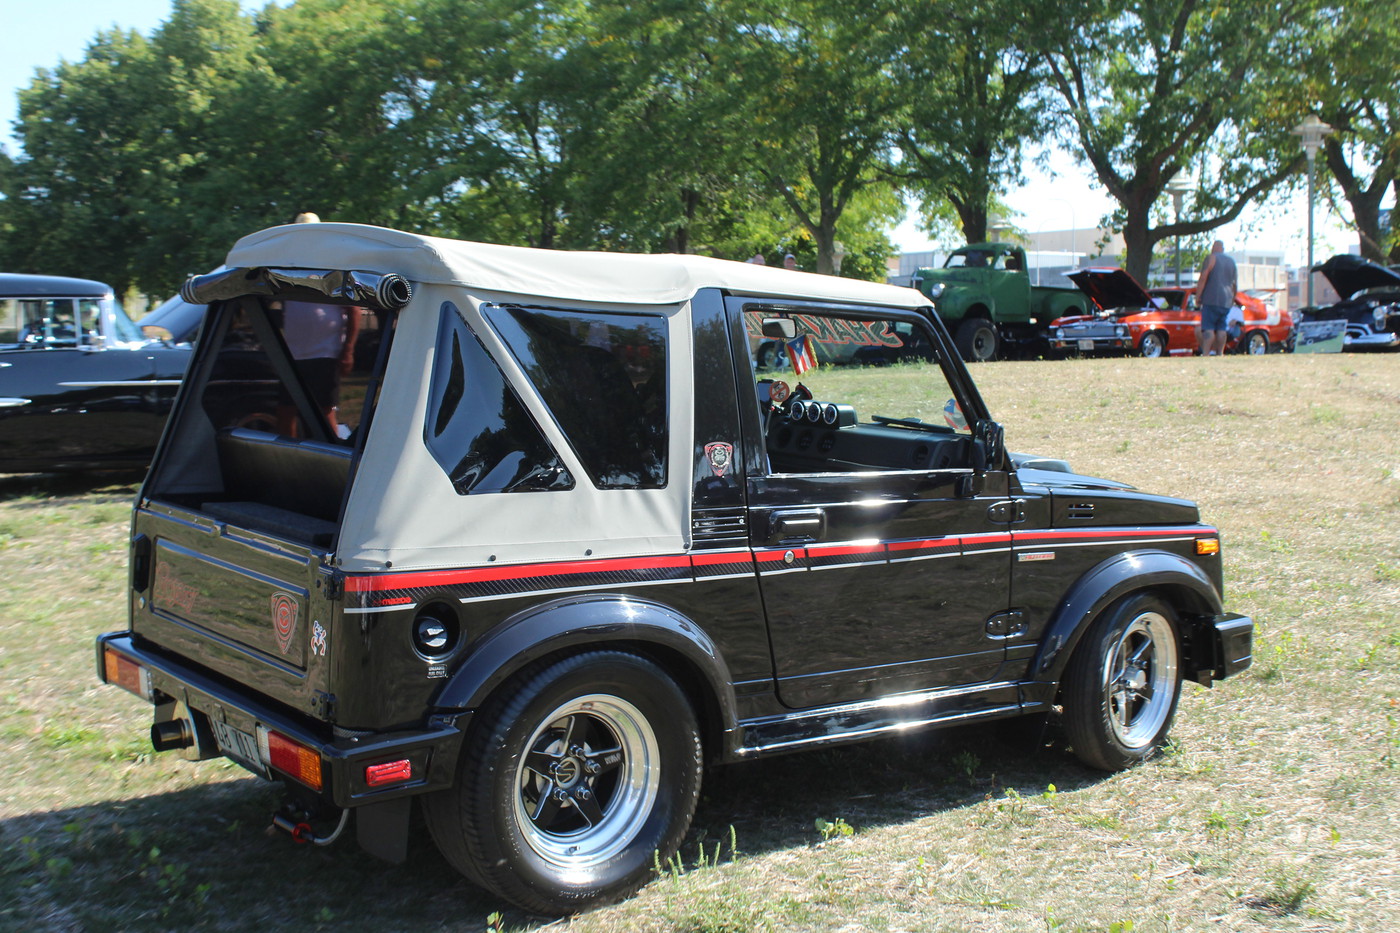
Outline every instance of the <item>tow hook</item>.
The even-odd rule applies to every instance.
[[[271,827],[288,833],[294,842],[301,844],[309,843],[319,846],[330,845],[340,836],[348,822],[350,813],[348,809],[341,811],[339,821],[332,831],[324,835],[317,832],[311,824],[311,814],[295,804],[286,804],[274,814]]]

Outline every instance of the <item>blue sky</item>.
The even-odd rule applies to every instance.
[[[17,109],[17,91],[31,82],[38,67],[52,68],[63,60],[81,60],[92,38],[100,31],[116,27],[132,29],[148,35],[171,14],[171,0],[0,0],[0,117],[0,143],[13,155],[18,149],[9,134]],[[1053,176],[1031,171],[1028,185],[1008,197],[1008,203],[1021,214],[1017,223],[1028,232],[1091,226],[1113,206],[1111,200],[1065,153],[1052,158]],[[1246,239],[1258,248],[1286,250],[1291,261],[1300,261],[1303,250],[1297,230],[1306,222],[1299,198],[1281,198],[1273,210],[1251,211],[1251,220],[1225,228],[1224,237],[1233,247]],[[1353,238],[1327,227],[1319,208],[1319,254],[1325,257],[1328,249],[1344,249]],[[931,248],[926,238],[907,220],[895,233],[896,244],[907,251]],[[241,0],[245,9],[261,9],[263,1]]]
[[[0,33],[0,123],[3,127],[3,141],[7,151],[14,155],[16,148],[10,133],[17,109],[17,92],[31,82],[38,67],[52,68],[62,60],[75,61],[82,58],[90,41],[98,32],[117,26],[149,34],[170,14],[171,0],[0,0],[0,19],[6,26]]]

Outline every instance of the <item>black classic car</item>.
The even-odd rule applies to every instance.
[[[147,339],[118,304],[109,285],[68,277],[0,273],[0,472],[20,472],[143,468],[149,461],[191,356],[189,347],[173,347]]]
[[[1311,321],[1346,321],[1342,347],[1347,350],[1391,350],[1400,348],[1400,272],[1355,255],[1339,254],[1313,268],[1327,279],[1343,299],[1330,306],[1304,311],[1306,318]]]
[[[288,790],[273,823],[301,841],[330,844],[349,826],[368,851],[402,861],[421,830],[466,877],[534,913],[569,913],[631,893],[677,852],[695,811],[706,766],[956,725],[1055,715],[1080,760],[1105,771],[1138,765],[1164,746],[1186,681],[1209,686],[1250,666],[1253,621],[1224,609],[1220,535],[1190,502],[1071,472],[1063,461],[1012,455],[949,335],[922,294],[909,289],[697,257],[542,251],[431,238],[374,227],[323,223],[272,228],[239,241],[224,271],[187,282],[186,299],[210,305],[188,380],[136,503],[130,532],[129,625],[97,639],[98,676],[153,705],[152,745],[196,760],[226,757]],[[365,307],[382,323],[369,386],[341,410],[339,437],[290,359],[291,307],[314,303]],[[220,401],[255,359],[277,376],[289,423],[276,433],[237,424]],[[859,413],[848,396],[861,364],[893,361],[917,392],[919,409]],[[787,348],[788,372],[757,365],[765,342]]]

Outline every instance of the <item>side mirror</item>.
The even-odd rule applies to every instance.
[[[789,340],[796,337],[796,322],[789,318],[765,318],[762,322],[762,335],[769,338]]]
[[[979,472],[985,471],[989,466],[1002,463],[1005,457],[1004,436],[1004,427],[998,423],[987,419],[976,423],[973,434],[975,439],[974,448],[974,468]]]

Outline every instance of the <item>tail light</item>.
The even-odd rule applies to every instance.
[[[149,702],[153,702],[153,693],[150,682],[149,672],[137,662],[114,650],[109,646],[103,646],[103,682],[121,687]]]
[[[317,791],[322,789],[321,757],[318,751],[277,732],[259,726],[258,731],[260,750],[264,759],[272,768]]]

